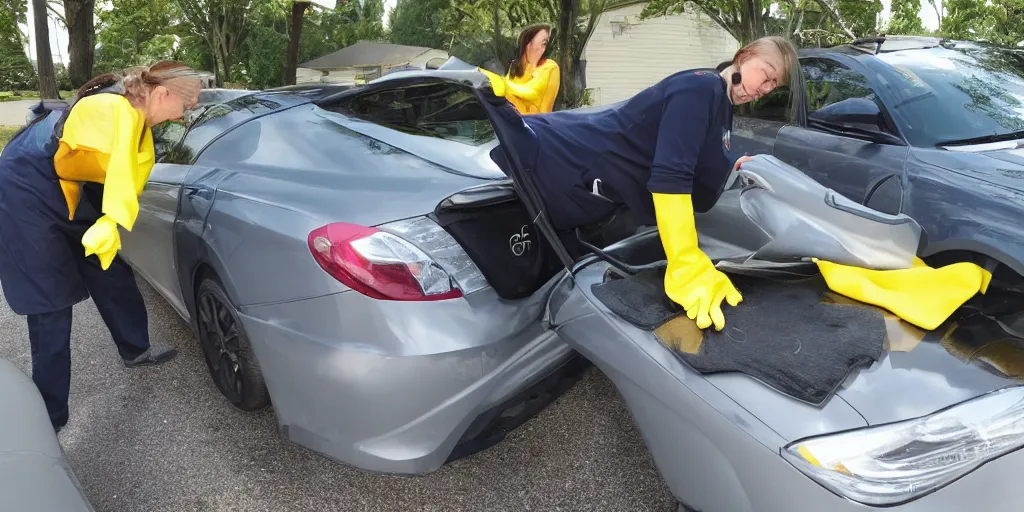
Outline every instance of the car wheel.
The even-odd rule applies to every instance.
[[[256,411],[269,405],[269,393],[254,353],[242,325],[221,285],[216,279],[208,277],[202,280],[197,295],[197,319],[200,343],[209,371],[217,388],[232,405],[244,411]]]

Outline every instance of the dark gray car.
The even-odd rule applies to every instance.
[[[890,37],[858,41],[838,47],[802,51],[799,57],[804,80],[792,88],[781,87],[749,108],[738,107],[732,134],[733,150],[741,154],[771,154],[851,200],[887,214],[905,213],[918,222],[923,230],[919,256],[932,265],[971,260],[995,271],[995,284],[1021,290],[1024,271],[1024,226],[1018,221],[1024,208],[1024,134],[1024,55],[1015,50],[974,43],[915,37]]]

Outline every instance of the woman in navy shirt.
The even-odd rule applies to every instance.
[[[792,43],[781,37],[764,37],[745,46],[736,53],[731,64],[723,70],[703,69],[676,72],[611,109],[584,113],[564,111],[526,116],[521,119],[532,131],[538,154],[532,160],[533,174],[553,226],[562,231],[593,224],[607,217],[619,205],[625,204],[640,223],[656,222],[669,261],[665,281],[666,294],[685,309],[703,330],[713,324],[718,331],[724,327],[723,300],[735,307],[743,298],[728,279],[698,247],[693,212],[706,212],[718,201],[729,175],[748,157],[734,158],[729,154],[733,105],[750,102],[789,82],[791,74],[798,73],[797,55]],[[505,89],[498,75],[482,70],[489,77],[495,95],[504,96]]]

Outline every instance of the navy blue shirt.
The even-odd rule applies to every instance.
[[[729,142],[732,120],[732,107],[724,80],[714,70],[689,70],[673,74],[614,107],[596,112],[563,111],[525,116],[524,121],[536,134],[539,147],[535,172],[553,224],[559,229],[569,229],[597,221],[615,206],[590,193],[593,180],[599,179],[617,201],[626,204],[640,223],[655,224],[652,193],[691,194],[696,212],[708,211],[719,198],[736,159],[731,156]]]

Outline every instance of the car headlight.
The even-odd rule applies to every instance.
[[[987,394],[922,418],[797,441],[782,449],[783,456],[796,467],[827,488],[844,497],[868,505],[884,506],[901,504],[932,492],[969,473],[985,463],[1024,446],[1024,387],[1010,387]]]

